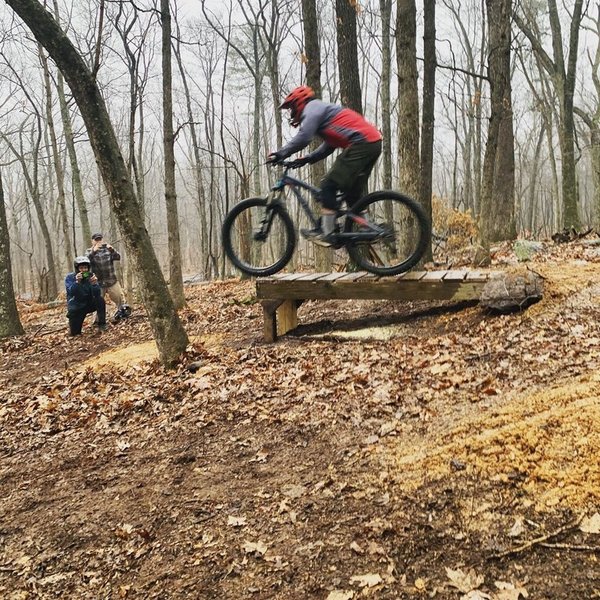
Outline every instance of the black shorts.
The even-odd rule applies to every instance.
[[[372,170],[377,160],[381,153],[382,147],[381,141],[367,143],[360,143],[354,144],[343,150],[341,154],[337,157],[328,173],[325,176],[324,181],[329,180],[336,184],[337,188],[344,192],[349,192],[356,188],[361,188],[365,185]]]

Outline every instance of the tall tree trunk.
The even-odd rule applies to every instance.
[[[536,202],[536,183],[538,175],[539,166],[542,147],[545,134],[545,127],[543,119],[542,121],[534,152],[533,162],[531,170],[529,174],[530,182],[529,181],[528,204],[528,208],[525,226],[531,233],[533,237],[536,237],[535,220],[536,212],[535,208]]]
[[[38,174],[39,170],[39,150],[41,138],[41,117],[37,114],[37,139],[33,142],[32,161],[32,172],[30,173],[22,151],[17,150],[9,139],[0,133],[9,148],[21,165],[28,193],[35,210],[43,242],[46,258],[47,271],[42,269],[41,275],[39,301],[44,302],[55,299],[58,294],[57,273],[52,240],[47,221],[47,209],[43,206],[40,191]]]
[[[67,149],[71,171],[71,181],[82,230],[83,246],[88,243],[92,235],[86,202],[84,197],[81,176],[77,154],[75,148],[75,144],[72,123],[64,88],[64,80],[60,70],[57,75],[57,91],[63,128],[63,132]],[[53,0],[54,12],[56,20],[60,25],[59,9],[57,0]],[[103,5],[101,5],[100,12],[100,27],[102,23],[103,13]],[[73,248],[77,247],[76,237],[74,232],[73,237]]]
[[[14,294],[10,253],[10,245],[8,225],[6,215],[2,178],[0,173],[0,339],[12,336],[22,335],[24,331],[19,317]]]
[[[188,124],[190,134],[193,159],[193,164],[196,199],[196,205],[198,213],[200,230],[199,233],[199,240],[200,246],[198,260],[202,263],[209,254],[210,240],[210,232],[207,227],[206,206],[206,195],[203,182],[202,173],[202,163],[196,122],[192,105],[192,98],[188,82],[188,77],[184,67],[179,44],[181,39],[178,33],[176,40],[175,56],[179,71],[184,93]],[[209,269],[205,269],[204,275],[208,277]],[[207,85],[211,87],[211,80],[207,78]]]
[[[119,224],[127,249],[136,270],[143,300],[149,316],[161,361],[166,365],[174,365],[188,345],[188,339],[175,309],[148,234],[144,225],[131,180],[124,161],[103,99],[93,76],[80,55],[52,17],[37,0],[4,0],[8,5],[20,16],[39,42],[44,46],[62,72],[72,91],[86,125],[92,147],[111,201],[111,206]]]
[[[172,88],[171,16],[169,0],[161,0],[162,53],[163,128],[164,172],[165,201],[166,203],[169,258],[170,288],[175,308],[182,308],[185,304],[183,285],[180,234],[175,178],[175,169]]]
[[[383,189],[392,189],[393,185],[392,178],[392,155],[391,132],[391,100],[390,96],[391,78],[391,39],[390,35],[391,19],[392,0],[380,0],[382,43],[381,101],[382,103],[381,111],[382,133]]]
[[[514,145],[513,118],[511,96],[510,57],[512,0],[486,0],[488,18],[489,40],[488,70],[489,74],[491,102],[491,111],[484,159],[482,197],[480,216],[480,233],[483,244],[487,246],[491,242],[516,238],[514,208]]]
[[[362,114],[362,98],[359,72],[360,74],[357,50],[358,46],[357,39],[357,11],[358,3],[354,0],[336,0],[337,34],[338,58],[338,66],[339,70],[341,99],[342,104]]]
[[[253,24],[252,29],[253,36],[252,37],[254,64],[254,108],[253,131],[252,141],[253,145],[252,168],[253,193],[257,195],[261,194],[260,167],[261,158],[260,155],[260,116],[263,109],[262,92],[262,88],[263,72],[261,64],[261,52],[259,46],[259,37],[258,27]]]
[[[70,163],[72,185],[82,230],[82,237],[85,245],[90,240],[92,235],[86,201],[84,196],[78,159],[75,147],[74,137],[71,119],[66,99],[64,88],[64,82],[62,74],[59,72],[57,78],[57,86],[64,136]],[[73,240],[74,246],[76,246],[76,240]]]
[[[321,55],[319,37],[319,27],[317,10],[315,0],[302,0],[302,7],[304,42],[304,52],[306,63],[306,83],[315,91],[315,95],[320,98],[322,94],[321,75]],[[313,245],[315,261],[315,269],[320,272],[326,272],[332,268],[333,258],[333,249]],[[310,166],[311,180],[317,187],[325,176],[325,161],[320,161]],[[319,143],[316,139],[311,145],[311,150],[316,148]],[[312,208],[316,208],[315,201]]]
[[[400,185],[403,192],[414,198],[419,198],[420,190],[419,115],[419,106],[417,82],[418,76],[416,54],[416,11],[415,0],[398,0],[396,26],[396,43],[398,74],[399,120],[398,125],[399,147]]]
[[[561,99],[561,110],[562,126],[559,131],[559,141],[561,149],[562,165],[563,211],[565,227],[578,227],[580,223],[578,212],[579,199],[576,175],[575,150],[575,133],[573,107],[573,99],[576,80],[576,67],[578,47],[579,31],[581,21],[582,7],[583,0],[576,0],[573,9],[569,42],[569,52],[566,68],[564,63],[562,41],[561,25],[555,0],[548,0],[549,12],[555,60],[562,80],[563,92]]]
[[[52,90],[47,58],[40,44],[38,46],[39,55],[43,70],[46,101],[46,119],[50,137],[54,169],[56,175],[57,191],[57,198],[59,213],[59,219],[63,235],[66,263],[69,269],[74,259],[72,242],[69,227],[69,221],[67,213],[64,183],[64,172],[59,150],[52,111]]]
[[[432,215],[432,187],[433,165],[434,129],[435,113],[435,83],[437,63],[435,37],[436,33],[435,20],[435,0],[424,0],[424,47],[423,92],[423,108],[421,146],[421,186],[419,199],[430,219]],[[431,260],[431,244],[424,259]]]
[[[576,79],[579,33],[581,25],[583,0],[575,0],[573,5],[568,44],[568,56],[565,60],[561,22],[557,7],[556,0],[548,0],[548,13],[552,38],[553,58],[548,55],[542,45],[539,38],[525,21],[515,12],[514,19],[517,25],[526,36],[546,72],[550,75],[559,103],[559,121],[558,125],[559,143],[561,151],[562,182],[563,222],[564,227],[579,227],[578,207],[579,203],[576,174],[575,149],[574,111],[573,98]]]

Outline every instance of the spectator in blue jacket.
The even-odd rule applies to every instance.
[[[88,256],[79,256],[74,261],[74,272],[68,274],[65,279],[65,285],[67,296],[67,314],[71,336],[81,335],[83,323],[87,314],[97,312],[97,317],[95,325],[102,330],[106,330],[106,307],[97,277],[90,270],[91,264]]]

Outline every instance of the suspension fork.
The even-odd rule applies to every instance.
[[[277,205],[284,210],[286,210],[281,201],[281,191],[277,190],[273,190],[267,198],[267,201],[262,218],[260,222],[260,228],[255,232],[253,236],[256,241],[265,241],[269,235],[272,225],[275,212],[273,207]]]

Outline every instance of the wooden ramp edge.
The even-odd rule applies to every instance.
[[[272,342],[298,325],[297,309],[304,300],[354,299],[373,300],[478,300],[482,290],[493,272],[468,271],[464,270],[446,270],[444,271],[414,271],[391,277],[379,277],[366,272],[340,273],[299,273],[281,274],[270,277],[257,279],[256,286],[257,296],[263,307],[265,341]]]

